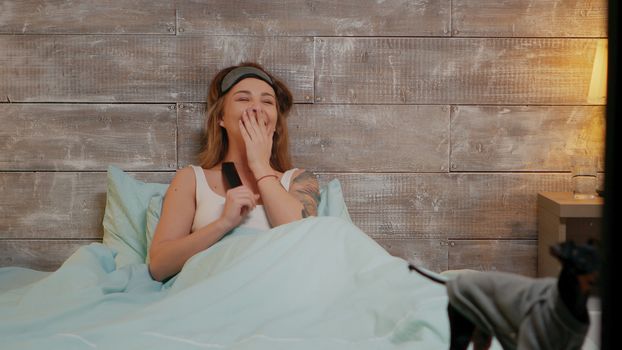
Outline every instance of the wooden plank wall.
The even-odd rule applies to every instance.
[[[604,101],[589,104],[587,98],[595,50],[599,41],[606,40],[606,0],[538,1],[457,0],[417,1],[408,0],[290,1],[284,6],[282,1],[179,0],[101,1],[24,0],[0,2],[0,266],[16,265],[53,270],[81,244],[101,240],[107,164],[115,164],[146,181],[169,182],[176,169],[195,162],[209,80],[220,68],[246,60],[258,61],[290,84],[297,103],[289,120],[295,164],[317,172],[323,184],[333,178],[341,179],[350,211],[355,223],[392,253],[436,270],[467,268],[510,271],[535,276],[537,260],[536,192],[570,190],[570,156],[574,151],[597,153],[603,171]]]

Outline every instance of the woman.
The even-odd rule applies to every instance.
[[[206,144],[199,157],[201,167],[190,166],[177,172],[166,193],[161,216],[150,250],[150,274],[156,280],[161,281],[179,272],[187,260],[195,254],[210,247],[235,227],[246,226],[265,230],[309,216],[316,215],[319,198],[319,188],[317,180],[313,174],[302,169],[292,168],[289,156],[286,117],[292,105],[292,96],[285,84],[256,64],[244,63],[220,71],[211,82],[208,95],[208,107],[205,132]],[[233,162],[244,185],[227,190],[221,172],[222,162]]]

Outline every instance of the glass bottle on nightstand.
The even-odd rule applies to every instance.
[[[597,159],[593,156],[581,155],[583,156],[578,156],[573,159],[572,168],[572,185],[574,197],[576,199],[595,199],[598,195],[596,191],[597,187]]]

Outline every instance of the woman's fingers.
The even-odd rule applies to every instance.
[[[264,135],[270,135],[269,118],[267,112],[262,109],[258,111],[252,111],[249,114],[250,120],[253,125],[256,129],[259,134]]]
[[[239,121],[239,126],[240,132],[242,136],[244,142],[247,144],[250,142],[251,142],[251,137],[242,118]]]
[[[241,186],[227,191],[225,205],[222,216],[233,226],[239,225],[242,219],[255,208],[257,204],[258,196],[251,191],[247,186]]]
[[[267,128],[269,121],[266,111],[262,109],[258,114],[258,118],[259,124],[263,127]]]
[[[269,119],[266,112],[262,110],[255,112],[254,110],[248,109],[243,112],[240,124],[241,131],[246,131],[247,135],[241,132],[245,142],[251,141],[255,143],[262,143],[271,142],[274,130],[268,126],[268,121]],[[244,136],[248,136],[247,140]]]
[[[253,208],[256,206],[256,202],[259,196],[252,192],[248,187],[244,186],[240,186],[230,190],[227,192],[231,192],[231,199],[235,201],[242,202],[247,205]]]
[[[252,127],[250,124],[248,114],[246,109],[242,114],[242,116],[240,120],[241,130],[244,137],[244,133],[245,133],[249,140],[253,140],[255,135],[254,136],[254,132],[252,132]]]
[[[260,124],[262,128],[263,134],[267,136],[267,137],[271,139],[272,135],[272,129],[269,125],[269,119],[267,114],[263,109],[261,112]]]
[[[256,140],[261,134],[259,131],[259,125],[257,121],[257,114],[252,111],[246,110],[243,116],[245,124],[246,127],[252,140]]]
[[[262,136],[264,141],[267,142],[271,142],[273,134],[273,128],[269,126],[269,118],[267,114],[264,110],[261,110],[257,119],[259,124],[258,126],[259,130],[259,134]]]

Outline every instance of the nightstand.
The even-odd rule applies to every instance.
[[[575,199],[572,192],[540,192],[537,199],[538,215],[538,277],[555,277],[559,274],[560,266],[557,260],[550,255],[549,250],[550,246],[562,241],[573,240],[578,244],[584,243],[590,238],[600,239],[601,232],[603,201],[602,196],[594,199]]]

